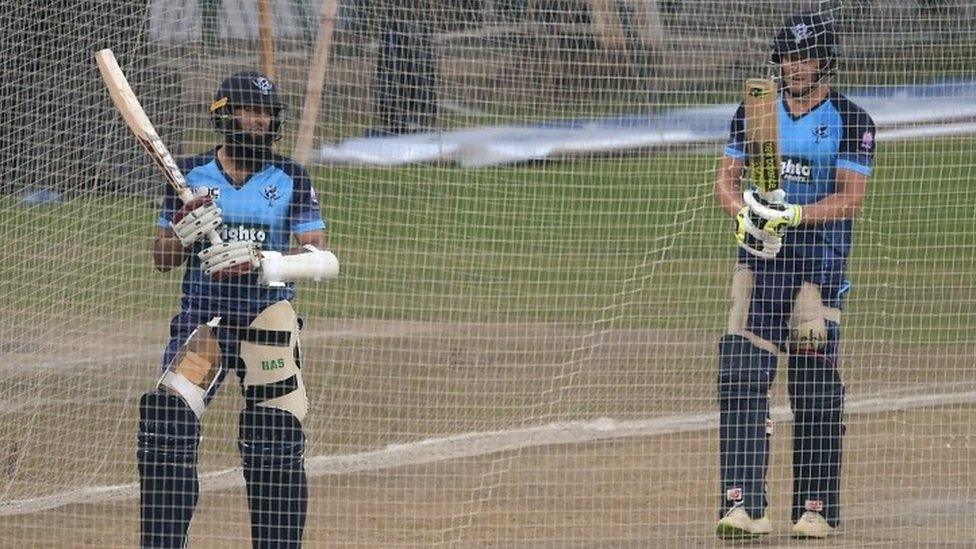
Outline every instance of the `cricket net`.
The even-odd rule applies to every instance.
[[[789,12],[824,9],[835,19],[843,51],[833,85],[862,104],[877,122],[879,146],[847,273],[853,284],[844,311],[840,367],[847,386],[842,525],[830,547],[962,544],[976,540],[976,327],[975,106],[976,2],[883,2],[556,0],[393,0],[81,1],[1,3],[4,113],[0,152],[0,473],[0,544],[21,547],[131,547],[139,544],[139,493],[135,454],[139,397],[157,381],[171,317],[178,311],[181,269],[158,274],[149,256],[164,183],[111,104],[92,55],[111,47],[155,127],[175,156],[202,153],[219,142],[206,112],[220,79],[245,68],[273,73],[288,106],[281,153],[305,155],[296,144],[303,123],[313,130],[307,162],[342,270],[333,283],[301,285],[295,307],[305,319],[303,370],[311,407],[304,424],[310,489],[307,547],[702,547],[712,545],[720,500],[716,395],[717,341],[726,329],[735,246],[731,224],[712,196],[716,170],[745,78],[768,75],[769,41]],[[231,375],[202,419],[201,495],[190,531],[191,547],[249,547],[249,517],[236,440],[242,397]],[[783,367],[773,389],[773,453],[768,479],[775,542],[789,545],[790,415]],[[321,99],[306,102],[314,58],[325,71]],[[271,25],[262,27],[261,4],[269,9]]]

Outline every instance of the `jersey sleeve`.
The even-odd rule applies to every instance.
[[[325,229],[326,224],[322,217],[317,196],[308,173],[304,168],[296,166],[293,173],[294,181],[294,191],[289,213],[291,230],[294,235],[312,231]]]
[[[838,152],[836,167],[840,169],[846,169],[867,176],[872,174],[875,148],[875,125],[871,117],[864,111],[851,103],[848,103],[849,107],[846,111],[841,113],[844,125],[843,133]]]
[[[744,103],[741,103],[733,116],[730,127],[730,135],[725,150],[725,155],[732,158],[745,160],[747,157],[745,138],[745,129],[744,122],[745,110]]]

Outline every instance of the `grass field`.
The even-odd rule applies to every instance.
[[[686,319],[714,318],[714,327],[724,322],[724,287],[735,246],[730,246],[729,221],[718,211],[710,191],[715,155],[678,153],[642,158],[551,163],[530,167],[467,170],[442,167],[381,168],[317,168],[314,177],[330,224],[331,242],[343,261],[343,282],[327,290],[329,300],[307,298],[301,302],[310,317],[474,321],[603,322],[608,311],[626,325],[673,328]],[[946,310],[937,298],[959,303],[969,298],[967,280],[976,260],[976,220],[972,214],[972,140],[883,144],[858,233],[851,269],[858,292],[857,314],[880,313],[863,308],[875,302],[897,321],[909,322],[905,336],[959,340],[973,335],[973,316]],[[6,311],[54,306],[83,312],[107,300],[138,314],[171,311],[178,274],[158,275],[152,271],[147,252],[157,208],[153,200],[82,196],[55,206],[25,210],[3,197],[0,236],[8,246],[0,304]],[[675,303],[695,301],[694,314],[668,315]],[[640,303],[640,311],[621,311],[627,302]],[[887,321],[875,327],[889,332],[900,327]]]
[[[312,412],[307,422],[311,457],[347,456],[418,443],[427,439],[600,418],[638,421],[714,412],[714,343],[725,327],[729,275],[735,257],[730,222],[720,213],[711,194],[716,154],[679,151],[643,157],[568,160],[521,167],[468,170],[437,166],[388,169],[341,167],[315,169],[313,174],[342,270],[340,281],[302,290],[297,306],[309,321],[304,340]],[[134,483],[135,402],[154,377],[169,318],[178,308],[178,273],[154,273],[148,251],[157,210],[152,199],[80,195],[58,205],[25,209],[8,197],[0,198],[0,238],[6,250],[0,280],[0,530],[42,546],[132,546],[136,529],[133,494],[26,512],[12,504],[71,491]],[[414,462],[406,460],[351,471],[324,465],[314,477],[309,543],[325,546],[708,546],[716,501],[714,432],[707,425],[688,431],[583,442],[530,441],[524,447]],[[851,402],[973,392],[976,332],[976,204],[974,140],[947,139],[881,145],[850,268],[854,291],[845,313],[844,373]],[[976,539],[971,524],[952,510],[976,504],[976,450],[971,399],[946,407],[937,397],[931,404],[862,412],[851,419],[845,492],[851,505],[848,543],[881,547],[933,539],[950,544]],[[205,491],[194,536],[201,546],[245,546],[246,518],[239,486],[232,484]],[[209,473],[235,467],[236,391],[231,381],[206,417],[201,469]],[[781,506],[788,492],[787,427],[777,431],[779,453],[772,472],[774,501]],[[775,402],[785,404],[780,380]]]

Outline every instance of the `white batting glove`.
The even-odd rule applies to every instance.
[[[206,275],[218,280],[247,274],[259,268],[261,263],[261,255],[254,243],[249,241],[233,241],[213,245],[200,252],[198,256],[201,260],[201,267]]]
[[[204,235],[220,226],[222,222],[222,215],[220,210],[213,202],[209,196],[200,196],[186,203],[175,213],[171,225],[174,232],[179,239],[184,248],[190,247]]]
[[[802,219],[802,206],[786,203],[784,190],[778,189],[769,193],[764,197],[755,189],[748,189],[743,194],[743,198],[746,204],[755,215],[767,221],[762,228],[768,232],[782,235],[785,229],[798,226]]]

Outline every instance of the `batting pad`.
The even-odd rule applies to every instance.
[[[308,408],[306,393],[297,361],[298,337],[297,315],[289,301],[280,301],[263,310],[250,324],[246,337],[241,339],[240,356],[245,366],[244,388],[248,406],[261,406],[280,409],[290,412],[300,421],[304,419]]]
[[[199,326],[193,331],[165,371],[158,383],[159,389],[182,397],[198,418],[202,415],[206,407],[205,398],[217,380],[221,365],[221,351],[211,325],[205,324]]]

